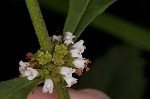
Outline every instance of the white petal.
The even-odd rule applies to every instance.
[[[77,79],[76,78],[64,76],[64,80],[66,81],[67,85],[66,87],[71,87],[72,85],[77,83]]]
[[[75,35],[74,35],[70,32],[65,32],[64,39],[65,40],[72,38],[70,39],[72,39],[76,37]]]
[[[22,77],[25,77],[26,75],[26,67],[28,67],[30,63],[31,62],[23,62],[22,59],[19,63],[20,67],[19,65],[19,71]]]
[[[53,89],[54,87],[52,79],[46,79],[44,83],[44,85],[42,91],[44,93],[48,92],[51,93],[53,92]]]
[[[29,70],[25,70],[24,72],[24,76],[28,76],[32,75],[31,71]]]
[[[26,69],[24,67],[20,66],[19,69],[19,71],[22,75],[24,73]]]
[[[52,41],[56,40],[60,42],[62,41],[62,36],[60,34],[59,36],[53,35],[52,39],[54,40]]]
[[[77,58],[77,60],[76,58],[74,62],[73,60],[73,64],[74,64],[76,68],[84,68],[84,66],[85,60],[80,58]]]
[[[74,42],[73,43],[73,38],[77,37],[70,32],[65,32],[64,39],[63,37],[64,43],[64,44],[69,45],[69,44],[73,44]]]
[[[73,49],[71,50],[70,51],[70,52],[72,56],[73,57],[77,57],[81,56],[81,54],[78,49]]]
[[[38,74],[39,74],[37,70],[32,68],[28,67],[25,73],[26,76],[29,76],[27,78],[30,80],[34,79]]]
[[[68,46],[70,44],[71,44],[75,43],[71,40],[65,40],[64,43],[65,44]]]
[[[76,72],[74,71],[76,70],[68,67],[61,67],[60,70],[60,74],[64,75],[65,76],[71,77],[72,75],[72,73]]]
[[[25,67],[29,66],[30,62],[23,62],[22,59],[19,63],[20,66],[25,68]]]
[[[81,40],[77,42],[71,47],[75,48],[79,48],[77,47],[83,46],[84,41],[82,40]]]
[[[77,42],[72,45],[73,50],[74,49],[77,49],[79,53],[83,53],[86,48],[87,47],[83,46],[84,41],[82,40],[81,40]]]
[[[31,72],[25,68],[24,68],[20,66],[19,69],[21,76],[23,77],[31,75]]]

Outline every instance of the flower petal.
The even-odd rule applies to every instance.
[[[67,67],[61,67],[60,70],[60,74],[61,74],[65,76],[72,77],[72,73],[75,73],[75,69],[74,69]]]
[[[85,64],[84,66],[85,60],[80,58],[76,58],[74,62],[73,60],[73,64],[74,64],[76,68],[80,68],[84,69]]]
[[[53,92],[53,89],[54,87],[52,79],[46,79],[44,83],[44,85],[42,91],[44,93],[48,92],[51,93]]]
[[[72,56],[73,57],[77,57],[82,58],[82,55],[78,49],[73,49],[71,50],[70,51],[70,52]]]
[[[24,74],[24,75],[29,77],[26,77],[30,80],[34,79],[39,73],[37,70],[32,68],[28,67]]]
[[[83,53],[86,48],[87,47],[83,46],[84,41],[82,40],[81,40],[77,42],[72,45],[73,50],[74,49],[77,49],[79,53]]]
[[[28,65],[29,67],[30,62],[23,62],[22,59],[19,63],[19,65],[23,68],[27,67]]]
[[[74,42],[73,43],[73,38],[77,37],[70,32],[65,32],[64,39],[63,37],[64,43],[64,44],[69,45],[69,44],[73,44]]]
[[[52,41],[56,40],[60,42],[62,41],[62,36],[60,34],[59,36],[53,35],[52,39],[54,40]]]
[[[66,81],[67,85],[66,87],[71,87],[72,85],[77,83],[77,79],[73,77],[70,77],[64,76],[64,80]]]

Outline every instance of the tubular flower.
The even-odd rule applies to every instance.
[[[29,67],[30,62],[23,62],[22,59],[19,63],[20,67],[19,65],[19,71],[22,77],[24,77],[25,76],[26,68]]]
[[[69,45],[69,44],[73,44],[74,43],[73,40],[76,36],[75,35],[71,35],[73,34],[69,32],[65,32],[65,35],[63,39],[64,40],[64,44]]]
[[[70,52],[72,56],[73,57],[77,58],[81,58],[82,60],[82,54],[86,48],[87,47],[83,46],[84,41],[82,40],[81,40],[77,42],[72,45],[72,50],[71,48]]]
[[[29,67],[27,67],[27,71],[25,72],[28,72],[26,76],[29,76],[27,78],[30,80],[34,79],[38,74],[39,74],[37,70]]]
[[[30,67],[28,67],[22,72],[21,76],[22,74],[22,78],[23,77],[27,76],[28,80],[32,80],[33,79],[39,74],[37,70]]]
[[[63,76],[65,77],[63,77],[67,84],[66,88],[67,87],[71,87],[72,85],[77,83],[77,79],[73,77]]]
[[[84,69],[85,65],[84,66],[85,60],[81,58],[76,58],[73,62],[73,63],[76,68],[80,68]]]
[[[30,62],[23,62],[22,60],[19,62],[20,68],[24,68],[29,66]]]
[[[76,37],[76,36],[69,32],[65,32],[63,38],[60,34],[59,36],[55,35],[52,36],[50,41],[52,45],[52,49],[49,53],[49,51],[43,51],[42,48],[38,50],[35,54],[33,54],[30,52],[26,54],[27,58],[28,60],[29,58],[29,62],[23,62],[22,59],[19,63],[20,66],[19,69],[21,77],[27,77],[28,80],[31,80],[37,77],[42,80],[44,80],[44,85],[42,91],[44,93],[48,93],[46,92],[52,93],[53,91],[54,85],[52,79],[56,77],[58,78],[58,82],[61,78],[62,79],[66,82],[66,87],[70,87],[74,84],[76,84],[78,79],[73,77],[73,73],[75,73],[80,76],[81,76],[84,69],[87,71],[91,70],[90,69],[88,66],[88,65],[90,62],[90,60],[85,58],[83,58],[82,54],[86,48],[83,44],[84,42],[83,40],[79,40],[79,41],[74,43],[73,39]]]
[[[78,53],[82,54],[86,48],[87,47],[83,46],[84,41],[82,40],[81,40],[77,42],[72,45],[72,46],[73,49],[77,49],[78,51]]]
[[[53,35],[52,39],[53,41],[57,40],[58,42],[62,42],[62,36],[60,34],[59,36]]]
[[[65,67],[61,67],[60,72],[60,74],[62,74],[65,81],[66,81],[67,85],[66,87],[71,87],[72,85],[77,83],[77,79],[72,77],[72,73],[75,73],[76,70],[71,68]]]
[[[61,67],[60,71],[60,75],[61,74],[68,77],[72,77],[72,73],[75,73],[75,69],[74,69],[67,67]]]
[[[44,85],[42,91],[44,93],[48,93],[46,92],[52,93],[53,91],[54,86],[53,83],[52,79],[46,79],[44,83]]]
[[[71,50],[70,51],[70,52],[72,56],[73,57],[78,58],[76,57],[82,58],[82,54],[80,53],[78,49],[73,49]]]

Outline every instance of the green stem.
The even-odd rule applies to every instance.
[[[26,0],[26,4],[31,18],[36,34],[38,38],[41,49],[45,51],[50,51],[50,52],[52,51],[51,42],[50,43],[48,32],[45,25],[44,19],[43,19],[41,11],[37,0]],[[54,81],[55,89],[59,99],[70,99],[68,91],[65,85],[64,86],[64,81],[57,80],[57,78],[54,78],[53,81]]]
[[[44,20],[42,15],[41,12],[39,5],[37,0],[25,0],[26,2],[27,7],[32,21],[36,34],[38,38],[41,49],[45,51],[50,51],[51,53],[51,42],[49,41],[49,37],[48,32],[46,28]]]
[[[62,80],[54,79],[53,78],[54,83],[54,87],[58,97],[58,99],[70,99],[70,97],[67,89],[63,80],[61,79]]]

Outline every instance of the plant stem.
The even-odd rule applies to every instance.
[[[36,34],[38,38],[41,49],[45,51],[50,51],[51,53],[51,42],[49,41],[49,37],[48,32],[46,28],[46,26],[42,15],[41,12],[39,5],[37,0],[25,0],[26,2],[27,7],[32,21]]]
[[[41,49],[45,51],[50,51],[51,53],[52,49],[52,46],[50,41],[49,38],[48,32],[46,28],[45,24],[40,8],[37,0],[26,0],[26,4],[31,18],[36,34],[38,38]],[[61,78],[61,80],[57,80],[57,78],[54,78],[53,81],[54,81],[55,89],[59,99],[70,99],[68,91],[65,85],[64,86],[64,82]]]
[[[54,81],[54,86],[56,87],[54,87],[58,97],[58,99],[70,99],[70,97],[67,89],[65,85],[63,80],[62,79],[58,80],[57,78],[52,80]]]

